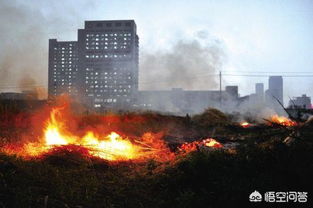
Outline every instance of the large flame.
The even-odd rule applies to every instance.
[[[87,146],[90,150],[90,154],[91,154],[98,157],[110,160],[131,159],[135,159],[140,156],[140,148],[135,145],[134,145],[128,140],[124,140],[121,136],[114,132],[112,132],[108,135],[106,136],[104,140],[101,140],[95,136],[93,132],[88,132],[83,138],[81,142],[83,146]]]
[[[70,127],[71,121],[68,117],[62,114],[67,112],[65,108],[53,108],[44,126],[42,138],[35,142],[21,142],[21,144],[8,144],[4,149],[5,152],[9,154],[16,154],[26,158],[39,157],[51,154],[57,153],[60,151],[79,152],[83,156],[96,157],[111,161],[139,160],[154,159],[161,161],[167,161],[172,159],[175,157],[175,153],[171,152],[163,139],[162,140],[163,134],[146,132],[140,137],[132,138],[124,137],[113,131],[106,131],[110,133],[104,133],[99,130],[77,130],[76,128]],[[190,143],[186,143],[181,146],[178,153],[187,153],[195,150],[200,146],[214,148],[219,148],[224,146],[212,138],[208,138],[201,141],[197,141]]]
[[[282,116],[275,115],[271,116],[270,120],[271,122],[279,124],[285,126],[296,126],[297,124],[297,123],[293,121],[288,118],[283,116]]]
[[[50,115],[50,120],[48,120],[47,125],[47,127],[45,131],[45,141],[46,145],[65,145],[69,144],[69,142],[70,138],[65,136],[60,133],[60,128],[62,127],[62,123],[57,121],[56,117],[60,112],[58,108],[53,108]]]
[[[5,152],[9,154],[17,154],[26,157],[38,157],[58,148],[62,148],[66,150],[84,150],[88,155],[112,161],[123,160],[132,160],[152,158],[157,159],[168,158],[173,155],[158,134],[146,133],[140,138],[133,141],[127,138],[124,138],[115,132],[112,132],[108,134],[101,134],[98,132],[90,131],[86,131],[84,135],[80,137],[76,135],[74,130],[67,128],[65,121],[61,112],[62,108],[55,108],[50,111],[50,116],[46,123],[41,142],[29,142],[21,145],[11,144],[6,146]]]
[[[48,149],[52,147],[66,145],[79,145],[87,148],[90,154],[104,159],[111,160],[119,160],[136,159],[141,156],[141,150],[140,146],[133,144],[130,140],[124,139],[118,134],[116,132],[112,132],[108,135],[104,136],[97,136],[93,131],[89,131],[81,138],[78,137],[64,131],[64,125],[60,119],[61,115],[60,113],[60,109],[56,108],[51,111],[50,118],[47,123],[47,127],[44,133],[45,144]]]

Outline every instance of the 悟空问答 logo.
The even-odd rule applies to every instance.
[[[255,190],[255,191],[250,194],[249,197],[250,202],[261,202],[262,200],[262,196],[259,192]]]

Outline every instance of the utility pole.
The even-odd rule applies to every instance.
[[[219,96],[220,108],[222,108],[222,74],[220,70],[219,75],[220,89]]]

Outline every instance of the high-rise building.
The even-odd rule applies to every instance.
[[[76,97],[78,93],[76,85],[77,84],[78,68],[77,62],[78,62],[77,46],[77,42],[73,41],[58,41],[55,39],[49,39],[49,52],[48,75],[48,92],[49,98],[63,94],[67,94],[73,97]]]
[[[265,95],[264,94],[264,84],[262,83],[256,83],[255,87],[255,91],[256,95],[261,96]]]
[[[270,76],[269,79],[269,88],[267,92],[268,99],[272,101],[278,100],[282,103],[281,104],[285,103],[283,101],[283,80],[282,76]]]
[[[256,83],[255,86],[255,90],[256,102],[261,103],[265,102],[264,101],[264,84],[262,83]]]
[[[85,21],[85,28],[78,30],[78,41],[58,41],[54,39],[49,40],[49,98],[65,93],[77,100],[83,102],[91,107],[99,108],[126,109],[132,106],[135,101],[138,89],[138,61],[139,41],[134,20],[114,20],[112,21]]]
[[[80,88],[85,102],[94,107],[99,108],[106,108],[125,109],[131,106],[136,97],[138,89],[138,45],[139,39],[136,30],[136,23],[132,20],[115,20],[113,21],[86,21],[84,29],[78,29],[78,44],[79,64],[78,64]]]

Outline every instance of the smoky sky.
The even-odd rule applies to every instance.
[[[47,57],[46,55],[47,51],[42,46],[45,40],[43,25],[40,24],[39,19],[42,19],[42,15],[38,12],[29,10],[21,5],[15,4],[18,2],[10,1],[1,1],[0,6],[0,20],[1,30],[0,37],[1,41],[0,62],[0,68],[1,90],[19,90],[19,87],[17,83],[25,77],[31,81],[26,82],[22,80],[21,83],[26,84],[25,87],[36,86],[38,81],[38,85],[43,85],[46,78],[44,69],[46,61],[42,61]]]
[[[25,2],[17,0],[0,2],[0,24],[2,29],[0,35],[1,40],[0,63],[0,91],[11,91],[34,90],[40,88],[40,92],[47,88],[48,43],[48,39],[61,37],[61,40],[66,38],[66,33],[76,33],[78,28],[83,25],[83,15],[79,12],[84,9],[85,12],[96,7],[92,4],[87,4],[87,1],[80,1],[78,6],[73,5],[73,2],[64,2],[64,6],[58,2],[54,1],[33,1],[34,4],[30,5]],[[197,40],[181,38],[168,49],[160,49],[156,51],[142,50],[140,58],[140,88],[145,89],[168,89],[178,87],[189,89],[212,89],[217,87],[216,76],[208,76],[208,74],[214,74],[221,68],[223,53],[218,44],[203,45]],[[201,39],[206,39],[207,35],[206,31],[201,31],[196,35]],[[199,79],[204,74],[205,78]]]
[[[0,1],[0,23],[1,27],[0,38],[1,42],[0,59],[0,91],[12,91],[35,90],[41,92],[41,98],[45,97],[44,93],[47,86],[48,50],[48,39],[51,38],[51,34],[56,34],[57,29],[61,33],[70,29],[72,24],[75,24],[75,17],[77,17],[79,12],[74,9],[70,9],[65,13],[62,11],[61,6],[57,1],[43,2],[37,1],[37,7],[27,4],[27,1],[8,0]],[[49,2],[49,7],[46,6]],[[48,9],[40,9],[43,8],[50,8]]]
[[[193,67],[192,77],[201,76],[202,71],[214,71],[230,72],[236,74],[241,71],[246,72],[261,72],[266,75],[273,72],[279,73],[283,72],[312,71],[313,29],[312,12],[313,4],[311,0],[258,0],[254,1],[242,0],[235,1],[227,0],[215,0],[211,1],[203,0],[175,0],[171,1],[159,0],[146,1],[142,0],[66,0],[62,1],[52,0],[0,0],[0,9],[1,42],[0,49],[0,91],[9,91],[20,90],[21,80],[27,77],[34,80],[37,85],[46,87],[47,83],[48,56],[48,38],[55,38],[62,40],[77,40],[77,29],[82,28],[85,20],[135,19],[137,26],[138,33],[140,40],[140,89],[157,89],[176,87],[186,87],[206,89],[214,86],[214,79],[203,75],[203,80],[196,78],[190,78],[194,83],[183,80],[189,73],[187,65],[180,72],[167,57],[172,57],[190,63],[188,55],[174,54],[176,49],[184,50],[180,45],[192,45],[193,41],[200,42],[194,35],[198,31],[197,37],[202,38],[216,37],[224,43],[223,49],[213,44],[194,46],[203,49],[217,50],[219,54],[226,54],[227,62],[223,62],[223,55],[217,57],[216,61],[209,55],[212,63],[199,63],[201,70]],[[223,86],[230,85],[239,85],[239,91],[241,95],[249,94],[254,92],[254,84],[262,81],[267,89],[268,77],[224,76]],[[312,80],[307,78],[284,78],[284,90],[285,98],[296,96],[306,93],[312,97]],[[169,78],[165,77],[166,74],[175,79],[169,84]],[[207,86],[201,84],[207,81]],[[208,66],[205,70],[204,64]]]
[[[203,45],[196,39],[194,40],[181,40],[177,42],[168,50],[160,50],[150,53],[148,51],[144,51],[141,56],[140,73],[140,85],[143,90],[151,89],[156,90],[161,89],[182,88],[192,90],[201,90],[216,89],[218,85],[218,78],[217,74],[221,67],[225,58],[222,47],[218,43],[214,42],[208,45]],[[204,33],[200,34],[204,36]]]

